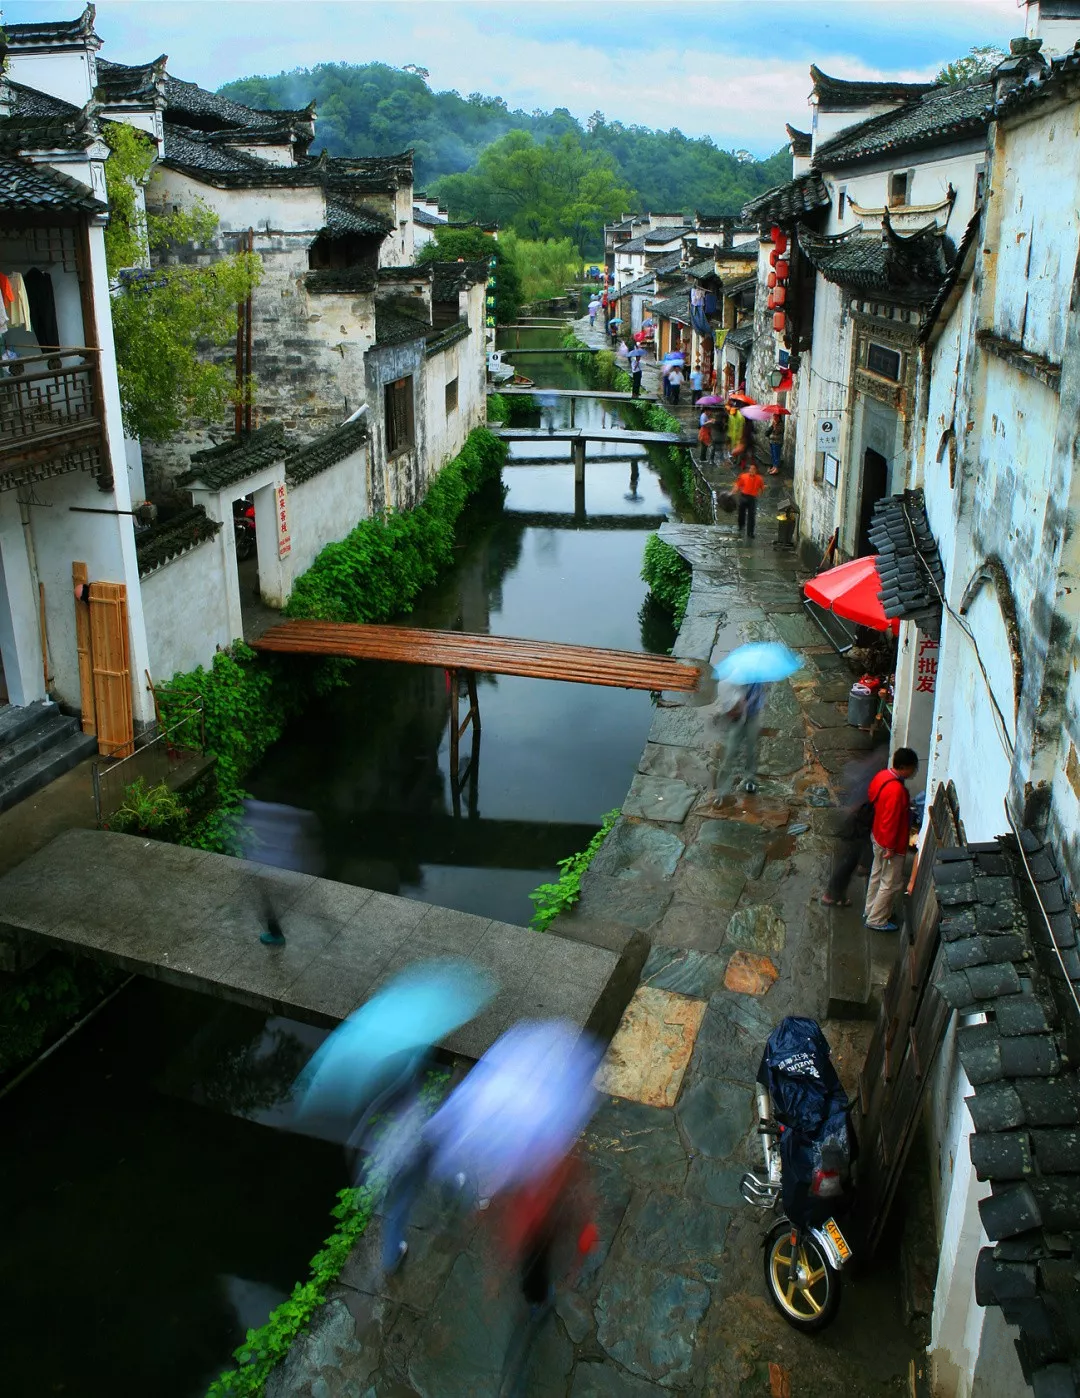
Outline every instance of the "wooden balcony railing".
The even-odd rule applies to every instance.
[[[103,441],[98,359],[97,350],[81,348],[60,348],[52,351],[0,362],[0,472],[45,462],[84,448],[99,447]]]

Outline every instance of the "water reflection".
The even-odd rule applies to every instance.
[[[449,782],[448,677],[438,669],[358,663],[349,686],[315,703],[248,780],[256,797],[313,809],[327,834],[327,877],[522,924],[531,917],[530,890],[556,874],[556,862],[584,846],[604,812],[621,803],[645,742],[653,713],[648,693],[494,675],[477,676],[483,739],[481,758],[457,792]],[[674,639],[662,616],[642,611],[647,589],[640,576],[644,539],[673,509],[657,468],[645,455],[602,462],[587,457],[584,502],[575,492],[572,465],[536,465],[536,458],[569,451],[566,444],[516,443],[504,477],[506,500],[473,508],[455,571],[425,595],[408,621],[418,625],[636,650],[666,651]],[[568,360],[554,357],[526,371],[546,385],[582,387],[581,375]],[[575,421],[600,424],[612,416],[613,405],[582,399],[575,404]],[[569,422],[570,399],[556,399],[551,410],[558,424]],[[558,344],[560,331],[528,333]],[[464,764],[470,740],[468,729],[461,745]]]

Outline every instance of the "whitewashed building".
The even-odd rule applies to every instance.
[[[111,753],[124,748],[115,733],[130,734],[154,718],[145,676],[154,667],[141,600],[117,377],[104,243],[106,146],[100,136],[93,93],[97,40],[91,8],[74,21],[8,24],[2,39],[6,69],[0,81],[0,272],[17,293],[0,328],[0,698],[16,709],[0,725],[0,806],[18,798],[98,746]],[[87,644],[90,612],[103,648],[93,655]],[[81,718],[81,732],[57,711],[49,699]]]

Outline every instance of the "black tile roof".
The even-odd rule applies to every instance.
[[[189,470],[178,478],[178,486],[189,487],[196,483],[212,489],[219,490],[238,483],[275,462],[284,460],[288,452],[281,422],[270,422],[252,432],[231,438],[221,444],[192,454]]]
[[[665,243],[676,237],[680,238],[694,231],[694,226],[685,224],[677,226],[665,226],[648,231],[643,235],[646,244],[653,243]]]
[[[687,275],[699,279],[707,277],[716,277],[715,261],[711,255],[707,258],[691,263],[686,269]]]
[[[304,275],[304,283],[310,293],[324,293],[359,294],[373,292],[378,282],[378,269],[373,265],[364,264],[347,268],[310,271]]]
[[[68,21],[56,21],[9,23],[3,25],[2,31],[9,47],[39,44],[51,44],[68,40],[72,41],[94,37],[94,21],[96,12],[93,4],[88,4],[80,16]]]
[[[342,424],[310,442],[288,453],[286,457],[286,483],[291,486],[300,484],[332,466],[357,450],[368,439],[369,431],[365,416],[353,422]]]
[[[754,333],[754,326],[752,318],[730,330],[725,338],[725,343],[730,343],[738,349],[744,351],[749,350],[753,343]]]
[[[987,1022],[958,1029],[959,1057],[974,1091],[967,1101],[974,1129],[969,1138],[970,1156],[979,1179],[990,1183],[992,1193],[979,1203],[981,1222],[991,1245],[980,1250],[975,1272],[975,1297],[980,1306],[998,1305],[1006,1322],[1020,1328],[1016,1345],[1024,1376],[1037,1394],[1076,1395],[1080,1363],[1080,1092],[1074,1048],[1080,1022],[1075,996],[1080,970],[1070,984],[1060,962],[1075,949],[1079,925],[1068,901],[1052,850],[1028,831],[950,851],[934,865],[943,957],[936,988],[960,1012],[983,1011]]]
[[[675,250],[657,257],[654,255],[652,260],[647,259],[646,264],[648,270],[652,275],[662,277],[677,273],[682,269],[682,250]]]
[[[380,282],[432,282],[434,275],[433,264],[426,263],[422,265],[413,264],[381,266],[378,270],[378,275]]]
[[[806,157],[811,154],[812,144],[812,133],[804,132],[786,123],[785,128],[789,138],[793,156],[798,157]]]
[[[473,260],[464,262],[451,262],[441,261],[430,264],[434,268],[432,299],[436,302],[456,302],[461,290],[479,282],[487,282],[488,268],[485,260]]]
[[[815,168],[782,185],[775,187],[745,204],[742,210],[743,217],[761,224],[774,223],[788,225],[817,210],[829,206],[831,199],[819,172]]]
[[[1080,48],[1075,47],[1070,52],[1053,58],[1048,65],[1042,55],[1026,59],[1015,57],[1001,66],[1013,66],[1017,80],[995,102],[995,117],[1004,117],[1016,111],[1054,97],[1060,93],[1064,83],[1075,79],[1080,72]],[[1043,18],[1048,17],[1048,8],[1045,3],[1041,8]]]
[[[326,207],[326,232],[332,236],[338,236],[350,234],[384,237],[393,231],[394,222],[377,210],[361,205],[353,205],[338,196],[327,196]]]
[[[292,167],[281,167],[244,152],[233,150],[198,129],[185,127],[168,121],[163,126],[164,138],[163,164],[181,171],[194,173],[197,177],[235,175],[272,178],[278,175],[289,175],[293,173]]]
[[[648,309],[658,317],[675,321],[687,325],[691,324],[690,313],[690,292],[688,287],[671,296],[656,300],[647,303]]]
[[[0,211],[23,213],[104,213],[107,207],[96,199],[86,186],[68,176],[41,164],[32,164],[7,154],[0,154]]]
[[[453,345],[469,337],[472,332],[467,321],[461,320],[452,325],[446,327],[427,340],[425,348],[425,353],[428,357],[444,351]]]
[[[436,228],[442,226],[445,221],[434,215],[422,208],[414,205],[413,210],[413,220],[418,226]]]
[[[752,291],[756,301],[757,283],[756,275],[733,283],[724,285],[724,295],[731,297],[739,296]]]
[[[644,235],[639,235],[616,245],[615,250],[616,253],[636,253],[645,251],[645,239]]]
[[[316,162],[326,173],[331,180],[341,180],[350,188],[368,187],[372,190],[393,191],[403,186],[413,184],[413,153],[411,149],[400,153],[383,156],[359,157],[332,157],[323,152]]]
[[[388,307],[376,306],[376,332],[375,343],[377,347],[392,346],[426,338],[434,333],[431,325],[412,316],[403,314]]]
[[[847,80],[833,77],[824,73],[815,65],[811,65],[810,74],[817,105],[823,110],[833,110],[880,104],[884,102],[906,102],[934,88],[935,83],[904,83],[892,81],[871,81]]]
[[[144,576],[202,543],[214,538],[222,526],[221,522],[209,519],[203,506],[199,505],[175,515],[172,519],[136,533],[135,542],[139,577]]]
[[[242,128],[257,127],[277,127],[290,118],[312,120],[314,107],[301,112],[256,109],[233,101],[225,96],[207,91],[195,84],[167,75],[165,81],[166,111],[171,119],[186,125]]]
[[[955,254],[951,241],[935,223],[903,237],[893,230],[886,210],[880,233],[864,233],[861,224],[840,235],[820,235],[801,225],[797,229],[798,247],[809,263],[829,281],[868,294],[879,294],[895,301],[916,304],[933,302],[952,265]]]
[[[24,151],[75,151],[84,150],[99,138],[99,130],[91,107],[70,116],[67,112],[46,116],[14,116],[0,119],[0,149],[13,153]]]
[[[617,293],[618,297],[640,294],[651,295],[655,294],[655,287],[656,273],[654,269],[649,272],[618,288]]]
[[[165,69],[167,56],[163,54],[157,58],[141,65],[127,65],[101,59],[97,60],[97,86],[94,92],[98,100],[106,104],[133,103],[155,103],[164,96],[167,76]]]
[[[72,121],[80,114],[80,108],[73,104],[23,84],[8,80],[5,84],[10,100],[9,112],[12,117],[39,119],[63,118]]]
[[[927,147],[960,137],[984,132],[992,117],[993,80],[984,79],[968,85],[933,87],[891,112],[876,116],[847,129],[818,147],[814,155],[814,167],[822,169],[842,168],[886,154]]]
[[[913,490],[879,500],[874,506],[868,536],[877,553],[877,570],[883,586],[879,598],[888,617],[914,620],[923,633],[937,639],[940,632],[945,577],[938,548],[928,524],[922,490]]]

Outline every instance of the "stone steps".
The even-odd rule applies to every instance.
[[[97,742],[93,735],[83,734],[76,718],[61,715],[55,703],[40,701],[24,707],[7,705],[0,709],[0,811],[8,809],[97,752]]]

